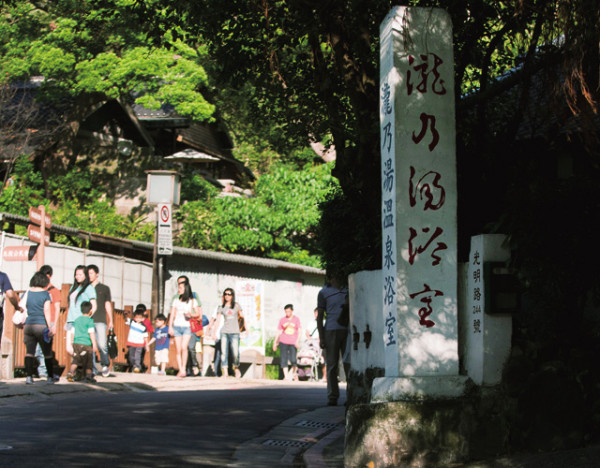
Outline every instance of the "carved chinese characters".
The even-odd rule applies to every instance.
[[[381,135],[382,251],[384,314],[384,342],[386,349],[386,372],[397,372],[389,375],[417,375],[454,373],[458,368],[456,310],[457,281],[456,248],[456,191],[453,62],[451,27],[447,14],[443,10],[397,7],[382,25],[380,104]]]

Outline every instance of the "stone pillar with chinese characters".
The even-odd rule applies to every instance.
[[[484,276],[484,267],[492,262],[505,263],[510,257],[510,251],[504,244],[506,236],[502,234],[488,234],[476,236],[471,239],[471,246],[468,269],[467,306],[464,312],[465,318],[464,323],[465,351],[465,367],[470,378],[478,385],[495,385],[500,383],[504,366],[510,354],[512,331],[512,316],[505,314],[494,315],[491,310],[486,310],[486,304],[491,304],[487,297],[491,292]]]
[[[445,391],[439,381],[451,382],[449,393],[460,393],[465,379],[459,378],[457,306],[457,218],[453,53],[451,20],[444,10],[433,8],[394,7],[381,25],[380,110],[382,174],[382,252],[385,361],[385,378],[376,379],[373,385],[373,399],[396,399],[395,394]]]

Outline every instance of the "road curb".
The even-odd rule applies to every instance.
[[[325,449],[338,441],[338,439],[345,437],[345,427],[331,431],[303,454],[303,460],[306,468],[329,468],[324,455]]]

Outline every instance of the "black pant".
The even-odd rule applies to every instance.
[[[133,371],[133,368],[138,368],[140,371],[142,368],[142,364],[141,359],[142,355],[143,347],[139,347],[129,346],[128,354],[128,358],[129,364]]]
[[[4,315],[3,310],[0,306],[0,343],[1,345],[1,340],[3,331]]]
[[[325,330],[325,337],[326,347],[325,351],[327,371],[327,393],[328,401],[333,402],[337,402],[339,395],[339,386],[338,381],[339,363],[340,357],[343,356],[346,346],[346,342],[348,334],[348,330]],[[347,373],[346,365],[344,365],[345,370]]]

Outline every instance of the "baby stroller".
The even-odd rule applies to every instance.
[[[297,353],[297,372],[299,380],[304,380],[319,381],[319,368],[324,362],[318,338],[312,338],[305,341],[305,342]]]

